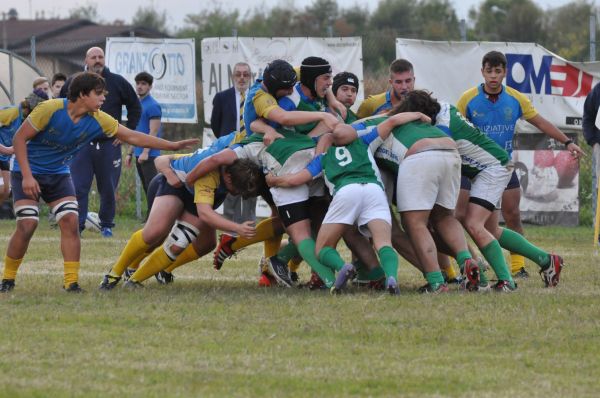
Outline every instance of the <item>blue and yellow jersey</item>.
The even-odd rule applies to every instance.
[[[23,120],[21,105],[17,106],[13,106],[0,109],[0,144],[8,147],[12,146],[12,140],[16,132],[21,125]],[[8,161],[11,157],[11,155],[0,154],[0,161]]]
[[[375,95],[370,96],[362,102],[357,112],[358,119],[360,119],[378,114],[389,111],[393,107],[391,99],[391,90]]]
[[[528,120],[534,117],[538,114],[531,102],[525,95],[510,87],[503,86],[502,91],[495,102],[490,101],[483,89],[483,84],[468,90],[462,95],[457,104],[457,108],[461,113],[484,133],[498,144],[502,148],[511,154],[516,122],[521,117]]]
[[[186,176],[195,168],[195,166],[203,160],[229,146],[237,143],[247,136],[245,133],[233,132],[229,134],[221,137],[206,148],[201,148],[190,154],[182,154],[174,155],[170,163],[172,169],[181,181],[185,183]],[[194,193],[194,199],[195,203],[207,203],[212,205],[216,208],[222,203],[227,193],[227,191],[221,180],[220,171],[214,171],[199,179],[194,183],[194,187],[185,186],[190,192]],[[219,182],[215,186],[215,181]]]
[[[32,174],[64,174],[69,173],[69,165],[71,161],[83,145],[87,145],[90,141],[105,136],[111,137],[116,134],[119,126],[118,121],[102,111],[91,112],[81,117],[77,123],[73,122],[67,111],[67,99],[52,99],[41,103],[32,111],[27,120],[38,133],[28,142],[27,152]],[[13,171],[21,171],[16,161],[13,166]]]
[[[297,83],[290,95],[283,97],[278,100],[278,104],[283,110],[288,111],[326,112],[328,111],[328,105],[326,99],[322,98],[312,99],[305,95],[301,87],[301,83]],[[318,122],[313,122],[305,124],[293,126],[296,132],[303,134],[307,134],[315,128]],[[279,124],[275,125],[271,124],[275,129],[281,127]]]
[[[276,99],[262,88],[262,80],[257,80],[250,88],[246,96],[243,113],[243,118],[245,129],[248,135],[254,134],[250,127],[252,122],[260,118],[268,119],[268,115],[271,110],[279,107]]]

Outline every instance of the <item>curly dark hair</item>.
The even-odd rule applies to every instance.
[[[420,112],[430,117],[432,121],[432,124],[435,124],[435,118],[440,111],[441,107],[437,100],[431,96],[431,92],[424,90],[414,90],[406,95],[400,103],[389,112],[390,116],[398,113],[407,112]]]
[[[68,92],[68,97],[69,101],[74,102],[79,98],[80,94],[85,95],[89,95],[92,90],[99,94],[105,92],[106,84],[104,78],[98,74],[91,72],[80,72],[75,75],[70,84]]]
[[[254,197],[258,196],[266,186],[264,174],[259,166],[249,159],[237,159],[232,164],[225,167],[225,171],[230,174],[232,184],[238,194],[245,198]]]

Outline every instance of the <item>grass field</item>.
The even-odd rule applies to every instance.
[[[532,241],[564,256],[566,265],[558,289],[544,289],[533,264],[528,262],[531,279],[519,281],[519,290],[511,294],[464,294],[454,291],[446,295],[424,296],[414,291],[424,280],[414,269],[402,261],[400,268],[401,297],[352,290],[348,295],[333,297],[324,292],[277,288],[263,289],[257,287],[257,263],[262,247],[251,247],[227,262],[221,271],[214,271],[208,257],[177,270],[175,283],[166,287],[149,280],[143,290],[102,293],[96,290],[103,274],[116,259],[130,232],[140,226],[132,221],[120,220],[113,239],[102,239],[98,234],[86,233],[82,245],[81,285],[88,293],[74,296],[61,292],[62,264],[58,247],[59,233],[42,223],[19,274],[14,292],[0,296],[0,397],[112,396],[277,397],[289,396],[308,397],[368,396],[413,397],[463,396],[484,397],[597,397],[600,374],[600,258],[593,253],[590,228],[526,227],[526,233]],[[0,221],[1,248],[4,253],[14,222]],[[308,278],[308,272],[302,267],[302,279]]]

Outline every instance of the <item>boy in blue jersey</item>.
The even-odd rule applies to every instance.
[[[550,137],[563,144],[576,157],[583,155],[582,150],[563,133],[547,120],[539,115],[527,97],[513,88],[504,86],[502,83],[506,75],[507,59],[501,52],[491,51],[483,56],[481,72],[485,82],[480,85],[467,90],[458,101],[457,106],[460,112],[484,133],[494,140],[497,144],[511,155],[516,122],[521,117]],[[508,228],[523,235],[519,206],[521,193],[519,179],[514,171],[502,197],[502,214]],[[511,252],[511,271],[515,276],[528,277],[523,257]],[[465,208],[469,195],[470,185],[467,179],[463,178],[457,209],[459,216],[465,212]],[[497,224],[499,212],[495,212],[495,219],[489,222]]]
[[[199,160],[211,153],[210,147],[187,155],[163,155],[157,158],[157,168],[161,173],[153,180],[152,184],[159,184],[148,220],[143,229],[133,234],[113,269],[105,276],[100,288],[104,290],[110,290],[115,287],[125,266],[155,247],[147,260],[131,275],[125,286],[136,287],[153,275],[161,273],[163,279],[158,280],[166,284],[173,279],[169,271],[165,277],[164,271],[168,266],[171,272],[175,261],[181,265],[196,259],[214,249],[216,243],[215,229],[234,232],[245,238],[250,238],[255,235],[254,220],[248,220],[239,224],[224,218],[215,211],[223,202],[227,193],[252,197],[256,197],[261,186],[262,173],[258,166],[248,160],[241,159],[196,181],[192,187],[184,185],[186,174]],[[162,247],[156,247],[162,242]]]
[[[81,148],[94,139],[104,136],[114,137],[134,145],[170,150],[176,150],[188,147],[197,143],[197,139],[172,142],[133,131],[119,124],[116,120],[99,109],[105,99],[105,83],[102,77],[94,73],[85,72],[79,74],[73,79],[67,99],[56,99],[47,101],[36,107],[15,134],[13,143],[16,159],[11,175],[15,213],[17,220],[17,227],[10,239],[6,253],[3,278],[0,284],[0,292],[8,292],[14,288],[16,275],[39,220],[38,199],[42,198],[51,207],[61,231],[61,249],[64,260],[64,289],[69,292],[82,292],[78,280],[80,264],[80,240],[78,230],[78,207],[75,197],[75,191],[70,174],[69,163]]]
[[[160,104],[154,98],[150,93],[153,82],[153,76],[146,72],[140,72],[135,77],[136,89],[142,109],[141,117],[137,125],[136,130],[153,136],[161,137],[162,133],[161,128],[161,122],[162,112]],[[146,195],[148,190],[148,185],[157,173],[154,164],[154,159],[160,155],[160,150],[148,148],[134,147],[130,149],[126,158],[126,166],[130,167],[133,159],[135,162],[136,169]]]
[[[3,183],[0,195],[0,204],[10,196],[10,161],[14,151],[12,147],[12,141],[15,134],[23,122],[34,108],[40,103],[49,99],[45,91],[39,89],[35,89],[20,104],[0,109],[0,171]]]
[[[390,88],[388,91],[376,95],[372,95],[362,102],[357,112],[357,115],[359,119],[387,112],[400,103],[405,95],[414,89],[415,79],[413,65],[408,61],[404,59],[397,59],[391,63],[389,68],[390,76],[389,80]]]
[[[209,157],[227,145],[240,139],[245,134],[233,132],[225,136],[221,137],[208,148],[200,149],[191,154],[181,155],[161,155],[156,160],[157,169],[162,172],[151,181],[149,192],[149,200],[151,207],[148,219],[143,229],[134,232],[120,256],[100,285],[100,290],[111,290],[118,284],[127,267],[138,264],[149,252],[164,241],[164,245],[159,257],[166,267],[160,267],[155,273],[165,268],[181,254],[189,258],[187,262],[206,254],[206,250],[189,246],[200,233],[203,237],[203,242],[210,252],[214,247],[214,228],[201,222],[198,216],[197,203],[208,203],[219,206],[228,191],[235,193],[235,188],[242,186],[239,180],[246,181],[247,185],[256,186],[252,174],[255,168],[260,175],[260,172],[255,165],[243,163],[242,172],[239,166],[231,171],[226,170],[222,173],[215,172],[191,185],[184,185],[185,177],[202,159]],[[242,236],[252,235],[255,228],[248,223],[238,224],[221,218],[217,222],[225,220],[227,224],[218,226],[225,230],[234,231]],[[213,237],[212,246],[206,237],[212,232]],[[245,192],[250,190],[242,188],[238,190]],[[209,196],[211,200],[204,200],[204,196]],[[165,239],[168,235],[177,239]],[[203,196],[203,192],[208,194]]]

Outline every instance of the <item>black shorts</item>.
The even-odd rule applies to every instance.
[[[505,190],[515,189],[516,188],[520,188],[520,182],[516,173],[516,171],[513,171],[511,178],[506,187]],[[471,183],[469,178],[463,175],[461,177],[461,182],[460,189],[462,190],[466,190],[470,191],[471,187]]]
[[[9,171],[10,169],[10,161],[6,161],[0,160],[0,171]]]
[[[309,200],[305,200],[307,201],[298,202],[285,205],[277,207],[278,214],[284,226],[287,227],[295,223],[306,219],[310,219],[310,209]]]
[[[38,183],[41,191],[40,197],[47,203],[51,203],[57,200],[70,196],[76,197],[75,189],[70,174],[35,174],[33,176]],[[32,198],[24,194],[22,187],[22,176],[21,172],[13,172],[11,174],[11,182],[14,202],[25,199],[39,200],[39,198]]]
[[[169,196],[167,195],[175,196],[180,199],[184,206],[185,211],[195,216],[198,216],[196,204],[194,202],[194,195],[187,190],[184,186],[177,188],[170,185],[162,174],[159,174],[152,179],[148,188],[148,202],[153,203],[156,198],[163,196]]]

